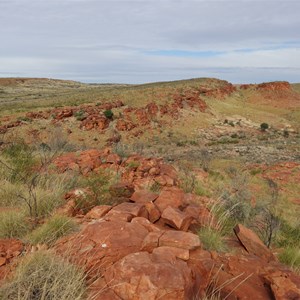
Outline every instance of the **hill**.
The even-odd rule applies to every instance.
[[[300,85],[281,82],[236,85],[214,78],[199,78],[187,80],[136,85],[85,84],[71,81],[40,79],[0,79],[0,175],[0,299],[12,299],[16,296],[31,299],[32,295],[50,295],[56,299],[100,299],[246,299],[255,295],[256,299],[297,299],[300,295],[299,213],[300,209]]]

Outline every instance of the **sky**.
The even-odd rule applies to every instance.
[[[227,80],[234,83],[254,83],[279,80],[286,80],[292,82],[300,82],[300,0],[217,0],[136,0],[132,1],[122,0],[0,0],[0,77],[41,77],[67,79],[95,83],[140,83],[204,77],[212,77]]]

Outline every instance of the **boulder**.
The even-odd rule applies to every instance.
[[[157,206],[161,213],[169,206],[176,208],[183,206],[183,204],[184,194],[182,190],[176,187],[171,187],[169,188],[164,188],[161,192],[158,198],[154,202],[156,206]]]
[[[86,215],[85,217],[89,219],[99,219],[106,215],[111,209],[112,207],[108,205],[99,205],[101,206],[96,206],[89,211]]]
[[[144,203],[151,202],[155,201],[158,197],[159,195],[155,193],[151,192],[147,190],[138,190],[137,192],[136,190],[130,198],[131,201],[139,203]]]
[[[198,236],[192,233],[179,231],[168,230],[160,237],[159,242],[159,246],[167,246],[180,248],[184,249],[191,250],[195,249],[201,246],[200,240]]]
[[[193,217],[179,210],[179,209],[168,206],[163,212],[161,216],[166,224],[167,224],[176,229],[184,231],[187,231],[193,219]]]
[[[178,299],[176,300],[192,299],[191,291],[193,287],[194,283],[192,272],[184,261],[177,259],[171,264],[164,254],[157,253],[156,255],[145,252],[131,253],[119,261],[106,271],[105,275],[105,279],[109,288],[123,300],[140,300],[145,299],[149,300],[168,299]]]
[[[241,224],[238,224],[234,229],[234,231],[237,237],[243,246],[244,246],[248,253],[253,254],[260,257],[268,260],[272,260],[276,258],[274,256],[272,253],[264,244],[256,234],[251,230],[247,228]]]

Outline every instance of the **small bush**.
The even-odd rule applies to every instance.
[[[44,243],[49,245],[53,245],[57,239],[74,231],[75,231],[76,227],[77,227],[75,222],[70,218],[63,216],[59,215],[55,215],[57,216],[54,216],[50,219],[44,224],[29,234],[28,239],[32,244]]]
[[[88,176],[83,178],[79,184],[79,186],[83,188],[88,190],[88,192],[81,196],[76,198],[75,201],[76,207],[83,210],[84,213],[88,212],[89,210],[98,205],[109,204],[111,199],[109,192],[109,188],[111,180],[111,176],[108,172],[102,171],[97,172],[99,173],[93,173]]]
[[[0,299],[11,300],[63,300],[80,300],[85,299],[85,275],[81,270],[60,258],[56,257],[50,252],[37,252],[26,257],[18,267],[12,280],[4,285],[0,288]]]
[[[32,149],[29,146],[22,142],[18,142],[11,145],[3,150],[3,154],[7,161],[9,167],[7,168],[8,178],[10,180],[13,182],[19,181],[21,177],[22,178],[29,176],[32,172],[33,167],[35,162]]]
[[[112,110],[106,110],[105,109],[104,114],[107,119],[112,119],[114,114],[113,114]]]
[[[261,123],[260,127],[261,131],[266,131],[269,127],[270,126],[266,123]]]
[[[74,113],[74,118],[75,116],[76,120],[81,121],[85,119],[86,119],[86,115],[84,111],[83,110],[79,110],[81,111],[78,111]]]
[[[0,213],[0,238],[20,238],[22,237],[28,232],[30,227],[23,212],[15,211],[4,211]]]
[[[299,247],[287,247],[279,254],[279,258],[280,262],[289,266],[293,269],[298,272],[300,271],[300,251]]]
[[[215,250],[213,251],[224,252],[228,249],[227,248],[223,240],[222,233],[217,230],[213,228],[209,227],[204,227],[199,230],[198,234],[201,241],[205,249],[210,251]]]

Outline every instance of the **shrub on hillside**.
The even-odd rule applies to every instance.
[[[261,123],[260,127],[261,131],[266,131],[269,127],[268,123]]]
[[[112,110],[108,109],[110,110],[106,110],[105,109],[104,114],[107,119],[112,119],[114,114],[113,114]]]

